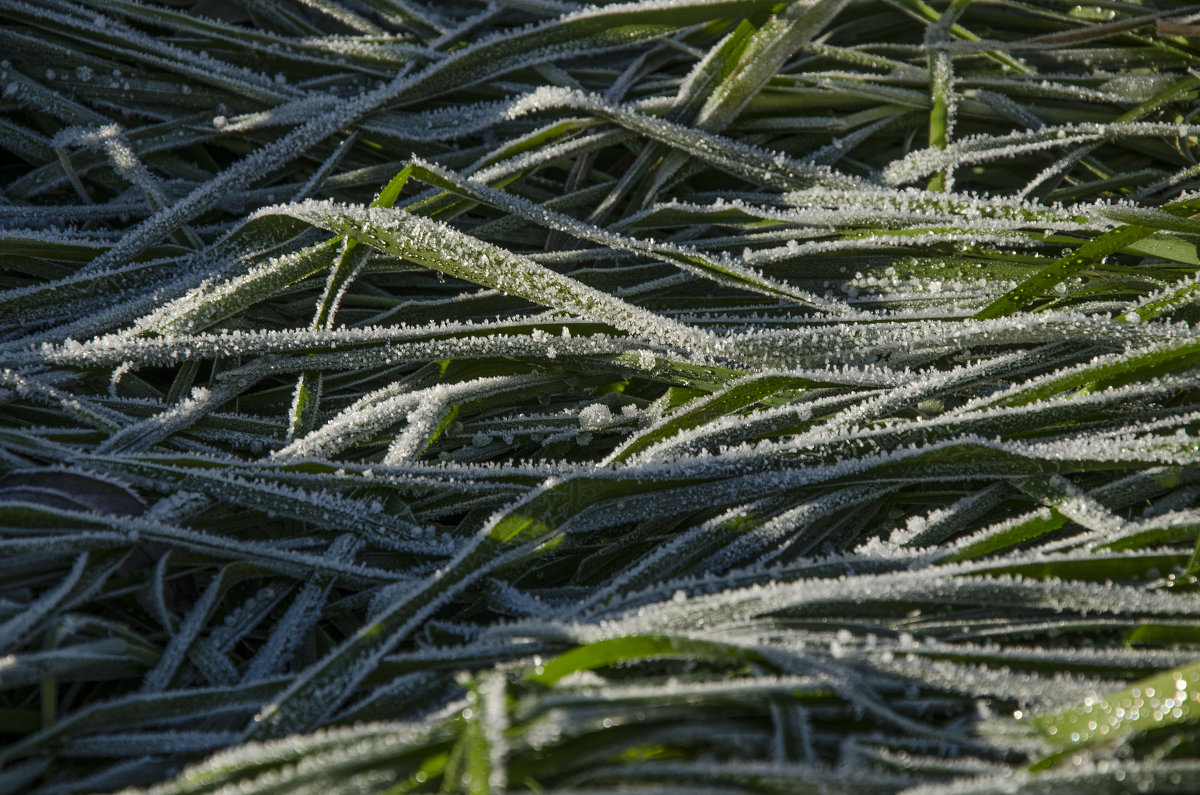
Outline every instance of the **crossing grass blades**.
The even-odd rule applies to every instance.
[[[0,739],[0,792],[304,793],[399,792],[1189,792],[1200,774],[1200,559],[1200,8],[1179,3],[869,0],[438,1],[0,0]]]

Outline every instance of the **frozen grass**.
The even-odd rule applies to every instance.
[[[1200,17],[1178,3],[668,0],[584,7],[568,1],[258,0],[254,3],[0,0],[0,527],[0,793],[63,793],[145,787],[156,793],[547,792],[1192,792],[1200,772],[1200,560],[1200,197]]]

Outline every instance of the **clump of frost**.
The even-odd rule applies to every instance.
[[[581,428],[587,431],[599,430],[608,426],[614,422],[614,417],[608,406],[602,403],[593,403],[580,410],[579,419]]]

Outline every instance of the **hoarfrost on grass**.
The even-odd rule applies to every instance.
[[[554,0],[421,4],[404,0],[168,8],[130,2],[0,0],[0,145],[10,156],[0,180],[0,705],[12,741],[0,753],[0,790],[51,792],[149,787],[158,794],[230,789],[431,790],[752,788],[962,792],[1018,788],[1185,788],[1195,775],[1192,712],[1200,605],[1194,595],[1200,478],[1196,215],[1194,21],[1171,10],[1078,7],[1059,14],[997,15],[984,4],[879,6],[865,29],[844,0],[769,5],[753,0],[649,0],[589,6]]]

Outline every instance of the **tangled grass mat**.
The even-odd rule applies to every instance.
[[[1172,2],[651,0],[586,6],[565,0],[162,0],[0,0],[0,792],[304,793],[499,792],[801,793],[1192,792],[1200,776],[1200,560],[1200,75],[1200,8]]]

